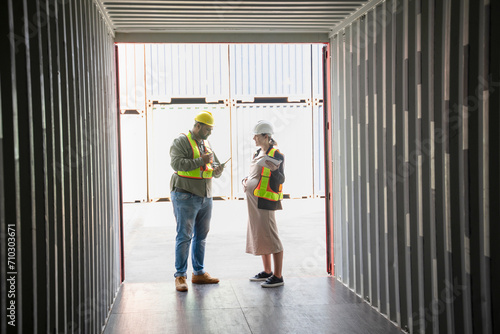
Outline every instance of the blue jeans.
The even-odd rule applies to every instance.
[[[192,241],[192,258],[193,274],[198,275],[205,274],[204,265],[204,260],[206,240],[209,231],[212,208],[212,198],[200,197],[190,193],[177,192],[173,191],[171,195],[174,213],[177,224],[177,232],[175,250],[175,264],[176,272],[173,276],[178,277],[182,276],[186,277],[188,255],[190,246]]]

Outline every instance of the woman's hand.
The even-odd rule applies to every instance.
[[[265,161],[266,164],[271,171],[274,171],[278,169],[279,165],[276,165],[269,161]]]
[[[246,186],[248,177],[246,177],[242,179],[242,183],[244,192],[246,192]]]

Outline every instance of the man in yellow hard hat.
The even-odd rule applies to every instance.
[[[195,124],[188,134],[180,134],[173,142],[170,149],[171,166],[175,171],[171,179],[171,198],[177,225],[177,232],[175,250],[175,285],[177,291],[188,291],[186,271],[190,245],[192,239],[192,249],[191,253],[193,270],[192,283],[197,284],[218,284],[219,279],[212,277],[205,271],[204,264],[205,244],[210,225],[212,209],[212,177],[218,178],[222,174],[224,166],[220,164],[207,139],[210,135],[214,126],[214,117],[209,111],[201,111],[195,118]]]

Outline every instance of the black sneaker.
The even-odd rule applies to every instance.
[[[272,276],[268,278],[265,282],[261,284],[261,287],[265,288],[269,288],[276,287],[284,285],[284,281],[283,277],[279,278],[275,277],[277,276],[272,275]]]
[[[264,270],[256,275],[250,278],[250,281],[264,281],[266,280],[273,275],[273,272],[269,273],[266,273]]]

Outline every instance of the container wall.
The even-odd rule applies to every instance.
[[[156,44],[119,44],[120,72],[120,108],[145,110],[147,100],[163,102],[171,102],[171,98],[206,98],[207,102],[223,101],[230,98],[237,101],[254,102],[255,98],[280,97],[293,101],[323,99],[323,80],[321,70],[321,44]]]
[[[324,124],[324,111],[323,104],[316,103],[313,108],[313,127],[312,131],[313,141],[313,156],[314,162],[313,166],[314,170],[313,169],[314,181],[313,179],[314,197],[325,196],[325,157]]]
[[[120,109],[125,110],[139,110],[144,112],[146,107],[145,84],[146,80],[145,73],[146,69],[145,66],[146,52],[144,44],[123,44],[118,47],[119,68],[124,70],[120,70],[119,83]]]
[[[173,139],[180,133],[190,130],[195,113],[203,107],[215,108],[217,125],[209,139],[222,161],[232,157],[229,167],[220,179],[214,181],[214,196],[229,198],[243,197],[240,181],[245,176],[243,167],[234,165],[243,161],[248,165],[248,157],[241,161],[243,151],[237,149],[243,141],[250,151],[254,148],[252,138],[247,136],[252,127],[251,123],[263,118],[273,119],[289,128],[280,133],[282,145],[297,144],[312,164],[308,162],[306,170],[301,170],[302,161],[298,160],[291,165],[287,160],[287,171],[291,171],[285,189],[290,196],[297,197],[324,196],[323,110],[322,106],[323,86],[321,44],[122,44],[118,46],[119,52],[120,86],[120,110],[122,114],[122,140],[123,188],[124,200],[128,202],[159,199],[170,197],[169,183],[172,172],[168,150]],[[307,172],[307,182],[296,176]],[[296,149],[291,146],[288,152]]]
[[[75,1],[17,1],[9,0],[2,3],[0,13],[0,27],[2,42],[0,121],[0,239],[1,259],[0,278],[2,285],[0,300],[2,305],[13,305],[13,309],[1,308],[0,332],[35,333],[100,333],[107,317],[120,284],[119,240],[120,205],[114,45],[113,40],[93,0]]]
[[[121,139],[121,147],[127,148],[121,150],[122,172],[122,196],[124,202],[141,202],[147,200],[147,187],[146,138],[146,118],[144,112],[139,114],[124,114],[120,115]]]
[[[491,293],[498,279],[498,267],[492,259],[498,255],[498,246],[490,241],[491,232],[498,231],[499,180],[498,175],[498,36],[493,35],[498,24],[492,20],[489,1],[384,1],[331,39],[333,131],[335,236],[335,271],[337,278],[410,333],[498,333],[498,303]]]
[[[212,133],[208,139],[219,161],[224,162],[230,157],[230,116],[229,109],[223,104],[160,104],[149,104],[147,119],[148,157],[149,195],[151,200],[170,198],[170,180],[174,171],[170,165],[170,148],[173,141],[182,133],[186,134],[193,128],[195,116],[202,110],[208,110],[213,114],[216,122]],[[220,178],[213,178],[213,196],[220,196],[229,198],[231,194],[231,163],[229,163]]]
[[[276,146],[285,157],[284,168],[286,180],[283,186],[283,194],[293,197],[313,197],[313,163],[312,107],[304,103],[289,103],[287,104],[243,104],[237,105],[236,111],[232,116],[233,139],[232,144],[233,155],[234,197],[243,198],[244,194],[241,180],[248,175],[250,162],[254,153],[258,148],[253,140],[253,126],[260,120],[269,120],[274,126],[275,133],[273,137],[279,145]]]
[[[319,196],[325,184],[320,179],[322,168],[316,164],[321,161],[321,145],[313,137],[313,126],[319,126],[312,121],[313,107],[303,103],[267,104],[250,104],[237,104],[232,109],[222,104],[193,105],[185,104],[152,104],[148,110],[148,127],[149,195],[151,200],[170,198],[170,179],[173,172],[170,166],[169,150],[172,142],[180,133],[187,133],[193,126],[193,119],[200,110],[210,110],[217,121],[209,141],[221,163],[232,157],[221,177],[213,180],[213,196],[228,198],[244,198],[241,180],[247,175],[251,157],[257,148],[253,140],[252,128],[257,121],[263,119],[271,121],[275,127],[275,138],[278,143],[277,147],[285,156],[286,160],[285,164],[286,182],[284,186],[284,194],[294,197],[312,197],[316,192]],[[317,113],[320,108],[314,108]],[[286,152],[300,152],[290,154]]]
[[[170,102],[172,98],[206,98],[207,103],[228,99],[228,44],[144,44],[146,59],[146,91],[147,99],[163,102]]]
[[[322,98],[321,53],[321,45],[301,44],[237,44],[229,46],[230,54],[231,98],[238,101],[249,102],[254,102],[256,97],[281,97],[286,98],[290,101],[306,101],[312,98]]]

